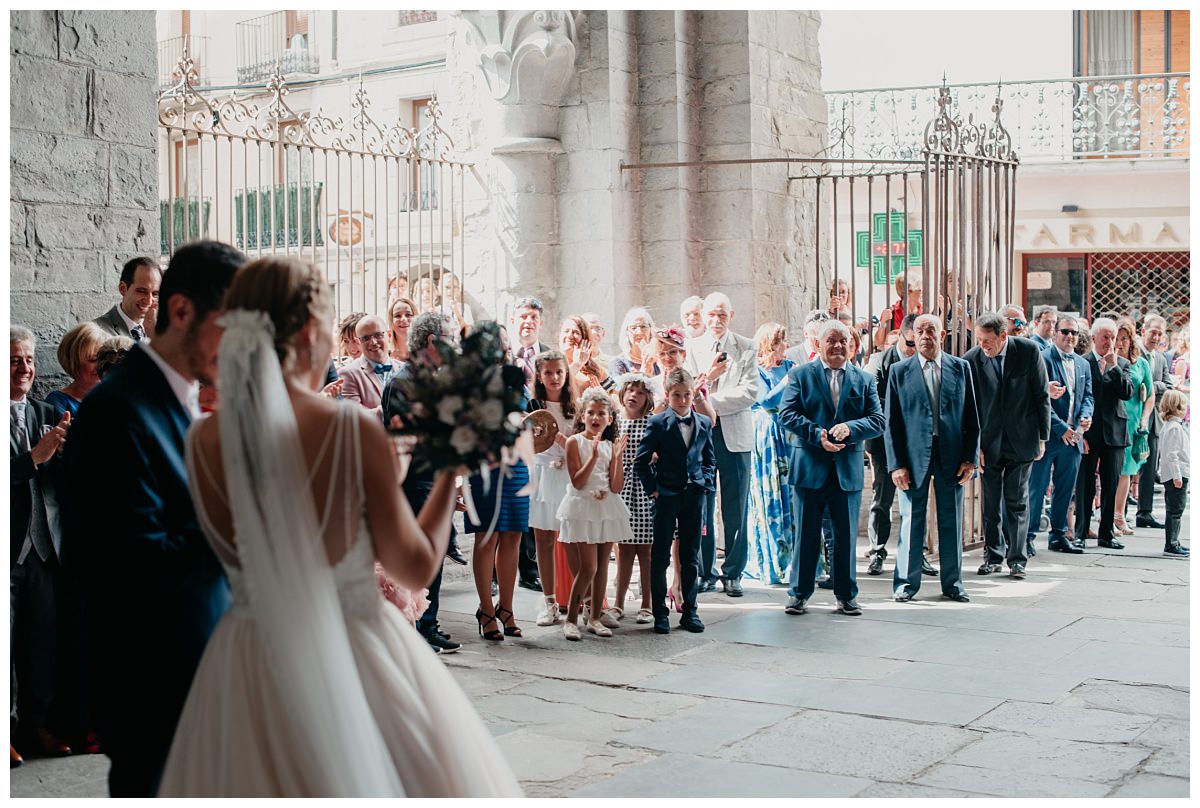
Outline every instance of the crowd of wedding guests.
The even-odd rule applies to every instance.
[[[968,601],[961,563],[965,484],[980,476],[986,557],[977,574],[1024,578],[1047,510],[1049,550],[1080,554],[1088,541],[1119,551],[1130,524],[1164,529],[1164,554],[1187,556],[1179,536],[1187,489],[1190,358],[1187,328],[1170,331],[1158,315],[1087,320],[1039,306],[1030,322],[1017,304],[974,316],[966,330],[970,347],[961,358],[948,353],[947,327],[937,313],[923,313],[919,277],[899,278],[895,303],[872,320],[852,318],[849,286],[837,282],[824,306],[808,313],[799,335],[772,321],[747,329],[725,293],[689,297],[665,317],[631,307],[610,336],[608,323],[593,311],[567,315],[554,333],[539,299],[520,298],[502,328],[510,362],[524,369],[526,410],[556,425],[555,439],[532,459],[461,480],[473,508],[462,505],[464,532],[471,535],[479,636],[492,643],[523,636],[513,600],[516,585],[542,593],[536,625],[560,625],[567,640],[610,636],[628,619],[668,634],[672,608],[684,630],[702,632],[698,595],[717,591],[740,598],[744,577],[787,586],[786,612],[803,615],[817,586],[834,590],[838,613],[858,615],[855,550],[869,466],[867,574],[882,575],[898,504],[892,596],[903,603],[916,597],[924,576],[938,578],[943,598]],[[10,561],[13,765],[20,765],[19,748],[42,756],[98,751],[86,711],[88,681],[82,671],[80,566],[75,549],[62,543],[59,458],[81,401],[136,344],[153,341],[163,273],[152,258],[136,258],[124,266],[114,308],[64,334],[56,356],[71,382],[38,401],[32,399],[37,338],[21,325],[10,328],[12,516]],[[386,311],[353,313],[338,323],[324,391],[392,420],[414,364],[440,362],[434,340],[453,340],[491,317],[451,273],[395,282]],[[438,624],[441,566],[423,593],[396,588],[379,569],[380,587],[439,654],[461,647]],[[433,490],[433,477],[409,473],[402,489],[416,513]],[[202,386],[187,408],[197,415],[217,408],[216,390]],[[925,541],[930,491],[935,495],[937,570]],[[1166,524],[1153,518],[1157,481],[1164,485]],[[453,538],[446,555],[455,563],[469,563]],[[640,599],[628,604],[636,566]],[[615,557],[615,596],[605,597]]]

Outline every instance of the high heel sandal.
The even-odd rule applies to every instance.
[[[682,613],[682,599],[681,594],[678,598],[673,590],[669,590],[669,599],[673,612]]]
[[[490,623],[498,622],[495,614],[488,614],[477,608],[475,616],[478,623],[478,627],[480,636],[489,641],[502,641],[505,635],[501,630],[495,629],[485,632],[484,627]]]
[[[497,606],[495,614],[496,618],[503,624],[503,635],[510,637],[521,638],[523,635],[521,628],[515,624],[511,626],[507,624],[510,619],[515,621],[515,614],[510,610]]]

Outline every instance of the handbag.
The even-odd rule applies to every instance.
[[[1138,463],[1144,463],[1148,458],[1150,453],[1148,443],[1148,430],[1143,428],[1137,428],[1134,434],[1130,450],[1131,456],[1134,461]]]

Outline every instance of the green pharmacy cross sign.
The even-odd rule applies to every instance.
[[[904,213],[898,212],[886,213],[880,212],[872,215],[871,231],[856,231],[855,267],[863,268],[870,267],[872,271],[872,283],[881,285],[888,284],[908,267],[921,267],[923,260],[923,234],[921,229],[907,229]]]

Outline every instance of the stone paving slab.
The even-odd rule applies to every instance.
[[[709,755],[764,728],[789,719],[796,710],[785,706],[740,702],[718,699],[706,699],[697,705],[664,717],[658,717],[648,726],[613,736],[613,742],[643,748],[695,755]]]
[[[831,773],[880,781],[904,782],[976,739],[979,733],[966,730],[806,709],[794,717],[765,729],[718,754],[723,758]]]
[[[1009,772],[1016,776],[1033,775],[1057,776],[1064,775],[1074,778],[1105,783],[1115,783],[1150,757],[1152,750],[1123,744],[1086,743],[1007,732],[992,732],[981,737],[975,742],[947,758],[946,763]]]
[[[1190,796],[1189,781],[1183,778],[1171,777],[1150,773],[1142,773],[1134,776],[1131,780],[1112,792],[1110,796],[1126,798],[1155,798],[1164,797],[1168,798],[1179,797],[1185,798]]]
[[[644,795],[666,780],[678,784],[671,792],[671,797],[728,797],[745,798],[768,797],[847,797],[855,795],[871,784],[868,780],[774,766],[711,759],[685,755],[666,755],[651,762],[639,765],[574,792],[571,797],[628,797]]]
[[[1153,724],[1152,718],[1098,709],[1074,708],[1025,702],[1007,702],[973,723],[971,728],[992,729],[1063,739],[1094,742],[1130,743]]]
[[[599,739],[591,743],[545,735],[526,728],[495,738],[504,757],[522,784],[528,797],[563,795],[578,787],[580,783],[618,772],[627,767],[653,759],[653,753],[631,748],[615,747],[604,743]]]
[[[738,643],[713,643],[665,659],[674,664],[752,670],[844,681],[878,681],[914,663],[905,661],[832,652],[812,651],[797,653],[794,649]]]
[[[757,612],[727,621],[707,633],[710,639],[815,651],[833,650],[858,656],[893,656],[895,652],[921,642],[935,634],[938,628],[885,622],[833,614],[832,610],[810,605],[810,610],[806,615],[794,616],[785,614],[782,609]]]
[[[1091,641],[1061,661],[1060,670],[1087,674],[1092,678],[1134,683],[1156,684],[1183,687],[1189,687],[1189,667],[1190,649],[1098,641]]]
[[[1187,779],[1190,775],[1190,756],[1188,747],[1186,743],[1172,748],[1156,750],[1142,765],[1142,771]]]
[[[1014,667],[1044,669],[1056,667],[1060,662],[1086,645],[1088,641],[1069,638],[1034,636],[1023,636],[959,628],[935,628],[919,642],[897,651],[882,652],[887,656],[896,656],[914,661],[960,666],[1009,668]]]
[[[1190,694],[1187,690],[1151,685],[1133,685],[1102,681],[1086,681],[1058,703],[1065,707],[1090,707],[1138,715],[1174,718],[1189,715]]]
[[[1077,621],[1075,616],[1039,612],[1013,611],[999,612],[991,606],[982,604],[958,604],[940,600],[940,596],[934,595],[934,599],[924,599],[918,594],[918,599],[906,604],[895,603],[882,605],[869,611],[869,619],[946,628],[969,628],[973,630],[1015,634],[1025,636],[1050,636]]]
[[[890,687],[921,690],[935,693],[986,696],[994,698],[1051,703],[1065,696],[1082,681],[1082,675],[1066,674],[1053,670],[1038,670],[1019,667],[1005,668],[968,665],[947,665],[932,663],[912,662],[902,669],[879,680],[878,684]]]
[[[1188,749],[1190,734],[1190,720],[1175,718],[1159,718],[1152,723],[1148,729],[1137,737],[1137,743],[1156,748]]]
[[[1107,785],[1059,775],[1039,775],[987,768],[962,766],[953,764],[941,764],[916,779],[916,783],[934,787],[974,792],[979,794],[1006,797],[1101,797],[1106,795],[1111,787]]]
[[[1185,625],[1170,624],[1108,618],[1082,617],[1055,632],[1054,636],[1144,645],[1185,647],[1189,646],[1189,627]]]
[[[1105,598],[1070,597],[1052,592],[1041,597],[1019,605],[1026,610],[1084,617],[1099,617],[1143,622],[1188,625],[1188,616],[1186,608],[1172,608],[1157,601],[1121,601]]]

